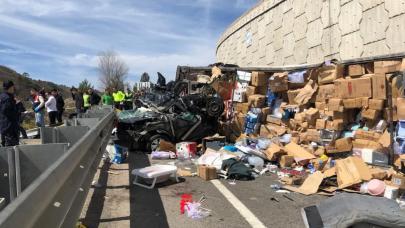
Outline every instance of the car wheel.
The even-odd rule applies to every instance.
[[[160,139],[161,140],[169,141],[166,136],[157,134],[158,135],[153,135],[153,136],[149,138],[147,145],[147,149],[149,152],[156,151],[159,147],[160,143]]]

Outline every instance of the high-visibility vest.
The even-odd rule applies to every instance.
[[[86,108],[91,106],[90,103],[90,95],[86,94],[83,94],[83,102],[84,100],[83,106]]]
[[[113,96],[114,102],[120,102],[124,101],[125,97],[125,95],[122,91],[118,91],[114,93],[113,92]]]

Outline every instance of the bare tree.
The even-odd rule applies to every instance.
[[[106,51],[99,54],[98,65],[100,75],[99,79],[103,85],[105,89],[113,89],[124,90],[124,82],[128,73],[129,69],[125,62],[121,59],[117,53],[113,51]]]

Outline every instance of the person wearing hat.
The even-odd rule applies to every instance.
[[[1,142],[2,146],[14,146],[19,144],[19,121],[18,112],[15,99],[14,100],[15,88],[13,81],[7,81],[3,83],[3,91],[0,95],[0,126]]]

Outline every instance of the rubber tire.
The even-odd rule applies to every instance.
[[[160,141],[162,139],[166,141],[170,141],[167,136],[159,134],[156,134],[149,138],[148,143],[147,141],[147,146],[146,148],[147,152],[152,152],[152,145],[153,141],[158,140]]]

